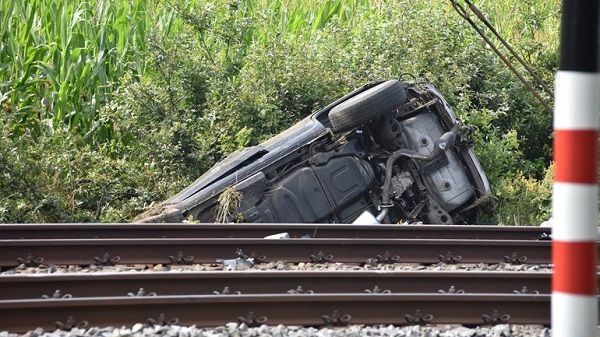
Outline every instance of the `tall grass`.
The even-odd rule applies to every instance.
[[[266,17],[271,23],[271,29],[275,27],[278,32],[285,32],[293,34],[314,31],[324,28],[334,18],[338,19],[345,23],[350,24],[360,16],[359,14],[375,10],[377,4],[382,1],[364,0],[310,0],[306,1],[294,0],[246,0],[245,5],[249,12],[257,12]]]

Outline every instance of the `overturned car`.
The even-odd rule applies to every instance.
[[[259,145],[236,151],[217,164],[189,186],[160,205],[159,214],[143,217],[140,222],[173,222],[191,218],[203,222],[294,223],[384,223],[473,224],[478,211],[489,208],[491,204],[489,183],[457,118],[438,90],[431,84],[421,84],[390,80],[370,83],[344,96],[323,109],[307,117],[289,129]],[[225,192],[233,196],[223,205]]]

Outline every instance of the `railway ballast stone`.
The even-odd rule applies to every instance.
[[[513,325],[507,324],[492,326],[468,327],[458,325],[406,326],[385,325],[375,326],[351,325],[344,327],[321,327],[323,328],[279,325],[262,325],[258,327],[249,327],[245,324],[232,323],[213,328],[205,328],[193,326],[168,325],[164,326],[150,326],[139,323],[129,327],[105,327],[75,328],[70,331],[45,331],[40,328],[28,332],[24,334],[15,334],[4,331],[0,333],[0,337],[144,337],[157,336],[182,337],[364,337],[368,336],[379,337],[501,337],[524,336],[551,337],[551,332],[549,328],[538,325]]]

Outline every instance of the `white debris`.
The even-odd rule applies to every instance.
[[[289,233],[285,232],[281,233],[279,233],[266,236],[264,239],[290,239],[290,237]]]
[[[552,227],[553,223],[553,219],[552,217],[550,218],[549,219],[545,221],[540,224],[540,227]]]

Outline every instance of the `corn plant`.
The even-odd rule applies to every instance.
[[[102,126],[102,122],[96,118],[100,107],[107,100],[125,72],[132,71],[141,74],[145,68],[140,53],[143,49],[148,22],[146,1],[93,0],[86,2],[39,0],[23,0],[19,1],[3,1],[0,5],[0,89],[3,99],[2,104],[7,114],[3,117],[14,120],[14,131],[18,136],[25,126],[30,126],[41,120],[50,121],[54,128],[65,127],[86,136]]]

